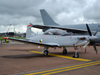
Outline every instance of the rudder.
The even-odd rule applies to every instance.
[[[31,25],[27,25],[26,37],[27,40],[29,38],[36,35],[31,29],[32,26]]]

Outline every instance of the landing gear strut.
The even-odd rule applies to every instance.
[[[63,47],[63,54],[67,54],[67,51],[65,47]]]
[[[73,57],[74,58],[78,58],[79,56],[78,52],[77,51],[77,47],[75,47],[76,52],[75,53]]]

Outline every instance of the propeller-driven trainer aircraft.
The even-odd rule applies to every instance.
[[[63,47],[63,53],[66,54],[67,52],[66,46],[67,47],[73,47],[76,51],[73,57],[77,58],[79,57],[78,50],[77,52],[78,48],[76,47],[81,46],[83,46],[85,48],[90,42],[91,41],[92,41],[95,51],[97,51],[94,41],[95,40],[99,37],[97,37],[95,36],[97,32],[96,31],[95,35],[92,35],[92,34],[87,24],[86,23],[87,30],[89,34],[90,35],[80,35],[70,34],[65,31],[67,30],[57,29],[52,29],[52,28],[47,30],[42,34],[36,34],[31,30],[32,24],[31,24],[27,26],[26,36],[26,40],[12,38],[8,37],[4,37],[3,39],[7,39],[21,42],[28,43],[35,45],[43,46],[44,48],[42,52],[43,53],[45,54],[43,55],[48,55],[49,50],[48,52],[49,47],[53,47],[55,50],[57,46],[58,47],[60,48]]]

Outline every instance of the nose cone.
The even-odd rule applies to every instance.
[[[97,36],[92,36],[88,39],[93,40],[99,39],[98,38]]]

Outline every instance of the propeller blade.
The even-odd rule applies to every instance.
[[[89,35],[92,36],[92,34],[88,25],[89,24],[86,24]]]
[[[95,43],[93,41],[93,46],[95,51],[97,52],[97,49]]]
[[[83,47],[84,48],[91,42],[87,42]]]
[[[93,35],[95,36],[98,32],[97,30]]]

